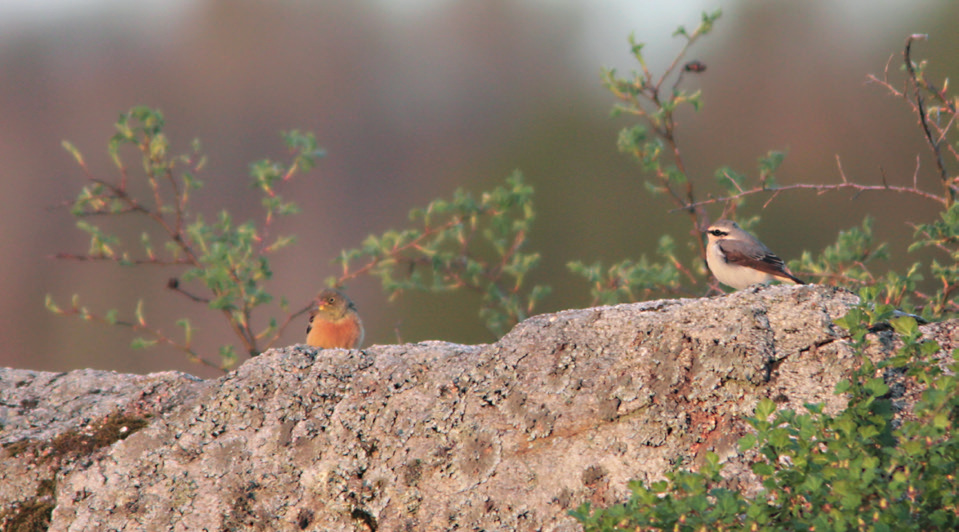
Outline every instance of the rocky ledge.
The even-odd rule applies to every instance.
[[[579,530],[567,511],[585,501],[606,505],[627,496],[629,479],[656,480],[678,460],[695,465],[709,450],[721,455],[731,476],[748,470],[735,448],[757,401],[769,397],[784,407],[800,409],[805,402],[823,402],[833,412],[845,404],[832,388],[855,363],[843,330],[832,323],[858,301],[854,294],[819,286],[752,288],[722,297],[655,301],[544,314],[525,321],[495,344],[469,346],[440,342],[377,346],[359,350],[321,350],[299,345],[266,352],[219,379],[203,381],[178,372],[141,376],[86,370],[55,374],[0,368],[0,526],[49,526],[50,530]],[[923,326],[949,352],[959,343],[954,321]],[[891,332],[876,341],[876,357],[896,347]]]

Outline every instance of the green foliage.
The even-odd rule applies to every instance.
[[[700,91],[691,92],[678,88],[685,73],[698,71],[688,65],[679,70],[680,62],[690,46],[710,31],[722,12],[718,10],[712,13],[703,13],[701,23],[691,34],[681,27],[673,34],[685,38],[685,44],[673,62],[662,75],[656,78],[649,70],[642,52],[643,45],[630,36],[630,44],[633,55],[641,67],[641,71],[622,78],[615,69],[604,69],[601,74],[604,85],[620,102],[614,107],[613,114],[635,116],[642,122],[623,129],[620,133],[618,143],[619,150],[629,154],[638,160],[643,171],[653,175],[654,179],[645,183],[651,192],[667,194],[682,208],[692,201],[691,192],[683,187],[688,181],[674,136],[676,112],[687,105],[698,111],[702,105]],[[665,85],[668,80],[673,80],[672,86],[667,89]]]
[[[892,305],[908,311],[919,311],[925,319],[939,319],[952,316],[959,310],[953,298],[959,288],[959,208],[954,204],[940,214],[939,220],[916,226],[915,239],[908,251],[929,250],[943,254],[949,260],[944,265],[934,258],[927,268],[938,290],[929,295],[918,289],[924,279],[922,263],[916,262],[904,273],[889,271],[882,275],[875,275],[870,268],[871,264],[889,257],[888,245],[875,242],[872,217],[866,217],[861,227],[840,232],[835,244],[827,247],[817,257],[806,251],[799,260],[790,262],[791,269],[816,277],[820,283],[844,286],[848,288],[865,287],[874,288],[861,292],[868,301]]]
[[[847,408],[834,416],[824,413],[822,404],[807,404],[805,413],[779,409],[768,398],[760,401],[748,422],[755,432],[740,439],[740,451],[756,457],[751,467],[764,489],[753,498],[725,488],[718,459],[711,453],[698,472],[678,469],[667,474],[666,480],[648,485],[632,482],[630,501],[604,509],[594,509],[586,503],[572,513],[588,531],[651,530],[820,530],[955,530],[959,525],[959,496],[954,485],[959,469],[959,437],[953,430],[959,420],[959,363],[954,361],[944,373],[933,356],[941,349],[934,341],[923,341],[916,320],[906,316],[889,320],[903,344],[894,357],[875,364],[864,354],[871,320],[892,316],[891,306],[880,308],[865,302],[837,323],[850,328],[861,364],[835,391],[848,397]],[[925,389],[910,415],[895,411],[884,376],[891,371],[902,371]]]
[[[692,33],[681,27],[673,34],[683,38],[684,45],[667,69],[658,78],[649,70],[643,52],[644,45],[630,36],[631,51],[642,70],[623,77],[614,69],[603,69],[602,74],[603,85],[620,101],[613,108],[613,116],[625,115],[634,117],[640,122],[621,129],[617,143],[619,150],[635,158],[643,172],[651,177],[643,183],[653,196],[664,196],[680,210],[686,211],[695,226],[703,216],[701,209],[695,205],[693,184],[686,172],[680,148],[675,137],[676,113],[687,106],[698,112],[703,106],[700,91],[688,91],[679,87],[686,74],[701,72],[706,67],[697,61],[681,64],[689,48],[701,37],[709,33],[721,15],[721,11],[703,13],[700,25]],[[683,285],[682,279],[688,279],[693,286],[699,283],[690,268],[685,267],[675,251],[674,241],[668,236],[660,240],[657,253],[663,260],[658,262],[642,257],[637,261],[627,259],[606,268],[600,263],[587,264],[581,261],[572,261],[567,266],[572,273],[584,278],[591,287],[593,302],[610,304],[654,295],[692,293],[692,289]],[[699,248],[699,255],[703,256],[702,241],[694,244]]]
[[[728,167],[722,167],[715,172],[714,178],[730,198],[726,207],[728,216],[732,216],[736,209],[745,203],[745,197],[741,196],[748,186],[746,175],[739,173]],[[763,189],[776,189],[775,173],[784,161],[786,156],[785,152],[772,150],[757,160],[759,186]]]
[[[523,249],[535,215],[532,200],[533,188],[524,183],[521,173],[516,172],[506,180],[505,186],[499,186],[477,198],[462,189],[456,191],[450,200],[435,199],[425,209],[413,209],[409,216],[415,227],[399,231],[393,230],[367,237],[360,248],[343,251],[339,261],[343,268],[342,276],[328,280],[328,284],[335,285],[362,274],[369,274],[379,278],[385,291],[393,298],[407,290],[439,292],[464,288],[482,295],[480,314],[492,332],[499,336],[533,312],[535,305],[549,293],[549,288],[539,285],[525,289],[528,274],[540,261],[539,253],[526,253]]]
[[[191,193],[203,185],[196,175],[206,163],[195,141],[190,154],[171,155],[161,112],[138,106],[121,115],[107,150],[120,175],[113,182],[91,174],[80,152],[68,142],[63,143],[86,175],[88,181],[71,206],[71,213],[78,218],[77,227],[90,236],[88,252],[82,255],[63,253],[56,256],[67,260],[106,261],[129,267],[152,265],[175,269],[181,274],[170,279],[167,287],[194,302],[204,304],[224,317],[247,353],[254,356],[274,343],[291,320],[308,309],[292,312],[280,305],[285,316],[282,326],[271,316],[263,327],[254,325],[253,311],[274,301],[264,284],[273,277],[268,256],[294,241],[288,235],[270,236],[274,219],[299,211],[294,203],[284,201],[277,191],[277,186],[313,166],[321,153],[312,134],[294,131],[283,134],[293,157],[290,164],[264,160],[251,164],[252,185],[263,194],[264,217],[259,223],[249,220],[238,223],[224,210],[211,222],[190,210]],[[141,349],[161,344],[179,349],[194,361],[226,370],[237,361],[233,346],[222,347],[217,363],[193,350],[193,326],[184,318],[175,322],[182,331],[182,339],[176,340],[146,320],[143,300],[138,301],[131,320],[121,319],[116,308],[99,315],[80,304],[76,294],[69,309],[60,308],[48,295],[46,308],[58,314],[76,315],[85,320],[127,327],[142,335],[133,339],[132,348]],[[144,222],[138,245],[123,243],[118,235],[89,220],[114,218],[131,214]],[[141,171],[135,175],[125,164],[123,151],[129,147],[139,154]],[[142,178],[149,192],[146,198],[137,197],[130,183],[133,177]],[[158,235],[163,241],[161,247],[153,244]]]
[[[590,285],[594,304],[610,305],[626,301],[648,299],[660,294],[678,292],[681,284],[681,264],[675,253],[675,244],[671,237],[665,235],[660,239],[657,255],[664,259],[663,262],[650,262],[644,255],[637,261],[626,260],[605,269],[600,261],[587,265],[579,261],[569,262],[568,267],[572,273],[584,277]]]
[[[179,270],[167,283],[168,288],[195,303],[203,304],[226,319],[244,351],[252,356],[273,345],[293,319],[309,310],[309,304],[293,312],[285,298],[276,299],[265,286],[273,275],[268,256],[296,242],[291,235],[272,235],[272,224],[280,217],[299,213],[299,206],[281,197],[280,187],[299,173],[312,169],[322,154],[313,135],[293,130],[282,135],[292,155],[290,163],[262,160],[250,164],[251,186],[262,195],[263,219],[238,221],[225,210],[210,219],[190,210],[191,193],[204,184],[196,176],[205,163],[196,141],[187,155],[171,156],[162,113],[141,106],[121,115],[107,150],[120,175],[114,182],[90,174],[81,153],[69,143],[63,143],[89,179],[70,207],[79,228],[90,236],[87,254],[58,254],[59,259],[110,262],[125,266],[156,265]],[[533,312],[535,305],[550,293],[547,286],[526,287],[528,274],[539,264],[539,254],[522,251],[534,217],[531,189],[517,172],[505,184],[477,197],[459,189],[450,200],[436,200],[423,209],[414,209],[409,216],[417,227],[370,237],[357,249],[342,252],[343,275],[328,282],[337,286],[362,274],[377,276],[392,298],[406,290],[444,291],[465,288],[481,294],[480,316],[497,336]],[[139,335],[130,344],[135,350],[164,345],[183,351],[192,361],[223,369],[231,368],[238,359],[236,344],[222,345],[217,352],[217,363],[193,350],[194,328],[186,317],[175,321],[180,333],[177,340],[146,319],[143,300],[138,302],[131,319],[122,319],[115,308],[99,314],[81,305],[76,295],[65,309],[47,295],[46,305],[50,312],[135,330]],[[145,222],[137,245],[122,242],[117,234],[91,222],[92,218],[106,219],[135,214]],[[132,146],[139,154],[148,198],[137,198],[129,185],[132,173],[124,163],[124,149]],[[258,326],[253,311],[268,305],[278,306],[282,316],[267,316]],[[355,269],[355,261],[368,261]]]
[[[840,280],[847,284],[854,282],[861,284],[872,284],[876,280],[867,266],[874,261],[888,259],[888,245],[875,243],[873,231],[874,220],[867,216],[860,227],[855,227],[839,233],[836,243],[827,247],[817,256],[807,251],[799,260],[790,262],[790,267],[798,271],[807,272],[823,282],[832,279]]]
[[[711,531],[730,530],[745,509],[745,504],[737,492],[718,486],[723,482],[720,475],[721,467],[715,454],[709,453],[703,466],[697,473],[680,469],[667,473],[665,481],[655,482],[648,486],[641,482],[632,482],[628,484],[633,494],[628,502],[605,509],[594,509],[588,502],[569,513],[583,524],[586,531],[680,530],[685,531],[707,530]]]
[[[929,298],[931,302],[928,315],[939,316],[947,312],[954,313],[959,309],[952,298],[959,288],[959,207],[954,202],[949,208],[940,213],[939,219],[929,224],[921,224],[916,227],[915,240],[909,251],[925,248],[931,248],[943,254],[948,261],[944,264],[934,259],[930,267],[932,276],[937,282],[939,290]]]

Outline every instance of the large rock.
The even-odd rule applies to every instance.
[[[567,511],[586,500],[603,505],[626,497],[629,479],[656,479],[679,459],[694,464],[709,450],[730,461],[730,471],[744,470],[735,446],[757,401],[765,396],[796,410],[807,402],[825,402],[833,412],[845,403],[832,388],[856,361],[834,321],[858,300],[843,290],[813,286],[750,289],[718,298],[658,301],[569,311],[532,317],[495,344],[468,346],[439,342],[371,347],[360,351],[323,350],[298,345],[265,353],[221,379],[202,382],[179,373],[138,376],[88,371],[52,374],[15,370],[0,370],[0,441],[7,451],[0,467],[0,500],[6,520],[53,514],[50,530],[579,530]],[[955,323],[925,326],[946,348],[955,343]]]

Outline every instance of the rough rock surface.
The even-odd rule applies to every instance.
[[[831,390],[854,362],[841,329],[831,323],[858,300],[851,294],[824,286],[778,287],[747,290],[723,297],[649,302],[561,312],[530,318],[495,344],[470,346],[439,342],[371,347],[363,350],[325,350],[296,346],[267,352],[220,379],[205,382],[174,373],[140,376],[88,371],[55,374],[0,369],[0,441],[5,449],[0,468],[0,508],[7,517],[41,499],[52,509],[51,530],[579,530],[568,510],[587,500],[604,505],[626,496],[629,479],[656,479],[679,458],[695,463],[709,449],[736,465],[735,445],[756,402],[764,396],[797,410],[804,402],[825,402],[832,411],[845,404]],[[57,449],[66,435],[95,433],[105,417],[119,413],[123,422],[148,417],[141,430],[123,430],[99,448]],[[947,348],[956,344],[956,323],[943,323],[924,328]]]

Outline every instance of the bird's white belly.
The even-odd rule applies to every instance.
[[[717,246],[710,246],[707,250],[707,263],[711,271],[720,282],[737,290],[742,289],[754,284],[761,283],[767,283],[775,280],[775,277],[767,273],[744,266],[732,265],[726,262],[724,256]]]

